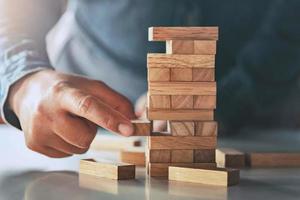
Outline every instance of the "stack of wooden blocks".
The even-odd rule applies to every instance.
[[[212,168],[216,167],[215,156],[215,152],[217,141],[217,122],[214,121],[214,110],[216,106],[215,58],[216,50],[216,44],[218,37],[218,27],[151,27],[149,30],[149,41],[166,41],[166,54],[152,53],[148,54],[147,58],[148,76],[148,101],[147,116],[149,120],[165,120],[168,124],[168,133],[153,133],[148,138],[148,147],[146,152],[147,168],[148,174],[153,177],[160,176],[168,176],[168,166],[205,168]]]

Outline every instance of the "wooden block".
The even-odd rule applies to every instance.
[[[195,132],[195,125],[193,121],[169,121],[168,124],[170,131],[173,137],[174,136],[194,136]]]
[[[213,163],[148,163],[148,165],[149,175],[152,177],[167,177],[168,175],[168,167],[170,166],[187,167],[201,168],[206,169],[215,168],[217,164]]]
[[[209,82],[211,81],[215,81],[215,69],[199,68],[193,68],[192,71],[192,80],[195,81],[205,81]]]
[[[201,169],[182,167],[176,167],[170,166],[169,169],[169,180],[178,181],[197,183],[205,184],[209,185],[228,186],[235,185],[239,183],[239,170],[233,169],[226,169],[222,168],[214,169]]]
[[[213,121],[195,121],[195,136],[217,136],[218,126],[217,122]]]
[[[171,108],[174,109],[193,109],[194,99],[192,95],[172,95],[171,98]]]
[[[213,120],[214,118],[214,111],[212,110],[164,110],[156,109],[152,109],[147,111],[147,118],[150,120],[181,120],[185,121],[192,120],[199,120],[206,121]],[[205,128],[205,133],[207,133],[207,127],[203,127]]]
[[[148,150],[149,156],[149,162],[154,163],[170,163],[171,161],[171,151],[169,150],[156,150],[150,149]]]
[[[83,174],[93,175],[93,176],[105,178],[118,180],[129,179],[134,179],[135,177],[135,165],[126,164],[118,163],[105,163],[97,162],[93,159],[85,159],[80,161],[80,167],[79,172]]]
[[[215,55],[174,55],[170,54],[154,53],[149,53],[147,56],[147,67],[150,68],[210,68],[214,69],[215,67]]]
[[[121,162],[125,163],[129,163],[138,166],[145,166],[145,148],[143,147],[141,148],[134,148],[121,150],[120,154],[120,158]]]
[[[149,95],[216,95],[216,82],[165,82],[167,83],[161,82],[152,82],[151,84],[150,82],[148,86],[149,90]]]
[[[171,107],[171,96],[167,95],[153,95],[149,97],[149,107],[152,109],[170,109]]]
[[[161,81],[159,82],[166,81],[170,81],[170,69],[166,68],[152,68],[150,69],[149,67],[148,72],[148,81],[150,82]]]
[[[193,163],[194,159],[194,154],[193,150],[171,150],[171,163]]]
[[[135,130],[133,135],[131,136],[150,136],[150,135],[152,131],[152,122],[151,122],[147,120],[131,120],[131,122],[133,125]]]
[[[194,95],[193,104],[193,108],[196,109],[216,109],[216,96],[206,96]]]
[[[194,150],[194,162],[197,163],[208,163],[212,162],[214,163],[216,162],[215,155],[215,149],[196,149],[198,150]]]
[[[216,41],[206,40],[208,41],[202,40],[195,40],[194,43],[194,54],[209,55],[215,55],[216,53],[217,47],[217,43]]]
[[[218,167],[227,168],[225,167],[232,168],[241,168],[245,167],[245,154],[242,152],[235,149],[229,148],[219,148],[217,149],[216,150],[216,162]]]
[[[135,137],[126,137],[115,135],[107,135],[98,134],[95,138],[91,145],[90,149],[98,151],[104,151],[102,150],[109,151],[113,151],[117,150],[118,151],[123,149],[126,148],[138,147],[142,145],[142,141],[141,138]]]
[[[149,41],[158,41],[177,40],[218,40],[218,27],[150,27],[148,31]]]
[[[171,81],[185,82],[186,80],[186,82],[191,81],[189,82],[193,81],[193,69],[191,68],[172,68],[171,71]]]
[[[215,55],[216,53],[216,41],[210,40],[170,40],[166,42],[166,53],[169,54],[185,54],[189,55],[190,54],[209,55]]]
[[[152,136],[148,137],[148,144],[150,149],[174,149],[183,150],[204,149],[216,149],[217,139],[216,137],[201,137],[185,136],[181,137],[165,136]]]
[[[80,188],[84,188],[95,191],[98,191],[111,194],[116,195],[120,194],[121,191],[120,190],[119,183],[120,185],[119,181],[103,178],[96,177],[91,175],[83,174],[79,174],[79,184]]]
[[[253,167],[267,168],[268,167],[300,167],[300,153],[265,153],[261,152],[259,153],[251,153],[246,155],[246,161],[248,166]]]

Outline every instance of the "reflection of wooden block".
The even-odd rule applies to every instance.
[[[151,53],[147,55],[147,67],[150,68],[215,68],[215,55],[175,55],[169,54],[155,53]]]
[[[149,162],[154,163],[169,163],[171,160],[171,151],[169,150],[155,150],[149,149]]]
[[[152,177],[167,177],[168,175],[168,167],[170,166],[187,167],[191,167],[207,169],[211,169],[216,167],[216,164],[214,163],[149,163],[148,166],[149,171],[149,175]]]
[[[216,137],[203,137],[185,136],[181,137],[165,136],[152,136],[148,137],[148,144],[150,149],[176,149],[180,150],[181,149],[185,150],[200,149],[213,149],[216,147],[216,143],[217,143]]]
[[[245,154],[237,150],[230,148],[219,148],[217,149],[216,150],[216,162],[218,167],[222,167],[237,168],[241,168],[245,167]]]
[[[130,148],[132,149],[127,149],[121,150],[120,155],[120,160],[125,163],[128,163],[133,164],[137,166],[145,166],[145,148]]]
[[[85,174],[91,175],[104,178],[114,179],[118,180],[127,179],[134,179],[135,177],[135,165],[124,164],[120,163],[101,163],[91,159],[80,160],[80,173]]]
[[[170,81],[170,69],[166,68],[150,68],[152,69],[148,69],[148,81]]]
[[[192,95],[175,95],[171,96],[171,108],[174,109],[193,109],[193,106],[194,100]]]
[[[217,40],[218,38],[218,27],[150,27],[148,31],[149,41],[158,41],[177,40]]]
[[[264,153],[260,152],[262,153],[251,153],[246,155],[246,159],[247,163],[250,167],[300,167],[300,153]]]
[[[196,109],[216,109],[216,96],[203,96],[195,95],[194,97],[193,108]]]
[[[177,167],[170,166],[169,169],[169,180],[188,182],[199,183],[211,185],[228,186],[235,185],[239,183],[239,170],[231,169],[217,168],[219,169],[197,169],[193,168]]]
[[[213,121],[196,121],[195,124],[195,136],[216,136],[217,134],[217,122]]]
[[[194,150],[194,162],[199,163],[206,163],[215,162],[216,158],[215,160],[215,149],[197,149],[199,150]]]
[[[181,120],[185,121],[194,120],[201,120],[206,121],[213,120],[214,116],[214,111],[212,110],[167,110],[155,109],[151,109],[147,111],[147,116],[149,120]],[[205,128],[204,133],[208,134],[207,133],[208,130],[205,130],[209,127],[203,127]],[[203,130],[198,128],[199,131]]]
[[[194,159],[194,154],[193,150],[172,150],[171,153],[171,162],[174,163],[193,163]]]
[[[168,125],[170,129],[172,136],[194,136],[195,132],[195,128],[194,123],[193,121],[169,121]]]
[[[161,82],[151,82],[153,83],[149,83],[149,94],[152,95],[216,95],[216,82],[165,82],[167,83]]]
[[[193,79],[193,72],[192,68],[172,68],[171,71],[171,81],[192,81]]]
[[[192,68],[192,80],[195,81],[215,81],[215,69],[198,68],[194,68],[193,70]]]
[[[167,95],[153,95],[151,96],[150,96],[149,100],[149,104],[151,109],[170,109],[171,107],[171,97]]]
[[[131,136],[149,136],[151,134],[152,130],[152,123],[150,121],[144,120],[132,120],[131,122],[133,125],[135,130],[133,135]]]
[[[211,55],[215,55],[216,53],[216,41],[212,41],[206,40],[208,41],[202,40],[171,40],[166,42],[166,53],[169,54],[192,54]]]

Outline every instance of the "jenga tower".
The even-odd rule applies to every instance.
[[[218,38],[218,27],[151,27],[149,30],[149,41],[166,41],[166,54],[151,53],[147,55],[148,78],[148,106],[147,115],[149,120],[166,120],[168,123],[168,131],[171,134],[161,133],[153,133],[148,138],[148,148],[146,154],[147,166],[147,170],[150,176],[168,176],[168,166],[174,166],[185,167],[212,168],[216,167],[215,160],[215,150],[217,142],[217,122],[214,121],[214,109],[216,109],[215,55],[216,53],[216,42]]]

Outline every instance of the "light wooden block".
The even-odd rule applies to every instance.
[[[80,161],[80,167],[79,172],[83,174],[93,175],[93,176],[105,178],[118,180],[129,179],[134,179],[135,177],[135,165],[133,165],[122,163],[106,163],[98,162],[93,159],[85,159]]]
[[[193,81],[193,69],[191,68],[172,68],[171,71],[171,81],[185,82],[189,82]]]
[[[132,125],[133,123],[134,129],[134,134],[133,132],[132,136],[150,136],[150,135],[152,131],[152,122],[151,122],[147,120],[131,120]]]
[[[242,152],[235,149],[229,148],[219,148],[217,149],[216,150],[216,162],[218,167],[227,168],[225,167],[232,168],[241,168],[245,167],[245,154]]]
[[[166,68],[150,68],[152,69],[148,69],[148,81],[150,82],[161,81],[159,82],[166,81],[170,81],[170,69]]]
[[[147,112],[147,118],[150,120],[179,120],[188,121],[192,120],[209,121],[214,119],[214,111],[212,110],[170,110],[152,109],[148,109]],[[204,133],[207,133],[208,129],[207,127],[203,127],[205,128]],[[203,130],[198,128],[199,131]]]
[[[224,186],[228,186],[235,185],[239,183],[239,170],[233,169],[226,169],[222,168],[214,169],[201,169],[182,167],[176,167],[170,166],[169,169],[169,180],[178,181],[197,183],[205,184],[210,185]]]
[[[113,180],[114,179],[101,178],[90,175],[84,174],[79,174],[78,178],[79,180],[79,187],[81,188],[85,188],[90,190],[102,192],[115,195],[119,195],[122,190],[120,190],[120,185],[119,181]],[[60,176],[62,179],[61,175]]]
[[[174,109],[193,109],[194,105],[194,97],[191,95],[172,95],[171,98],[171,108]]]
[[[194,54],[209,55],[215,55],[216,53],[217,47],[217,43],[216,41],[206,40],[207,41],[203,40],[195,40],[194,43]]]
[[[97,134],[90,147],[90,149],[94,150],[95,151],[119,151],[125,148],[140,147],[142,144],[142,139],[138,137],[124,137],[117,135],[109,135]]]
[[[149,158],[149,162],[154,163],[170,163],[171,161],[171,151],[169,150],[156,150],[150,149],[148,150],[149,156],[148,154]]]
[[[215,153],[215,149],[196,149],[198,150],[194,150],[194,162],[197,163],[208,163],[212,162],[214,163],[216,162]]]
[[[177,40],[218,40],[218,27],[150,27],[148,31],[149,41],[158,41]]]
[[[209,55],[215,55],[216,53],[216,41],[210,40],[204,41],[206,40],[170,40],[166,42],[166,53],[169,54],[190,54]]]
[[[120,158],[121,162],[125,163],[129,163],[138,166],[145,166],[145,148],[143,147],[141,148],[133,148],[121,150],[120,154]]]
[[[149,175],[152,177],[167,177],[168,175],[168,170],[169,166],[187,167],[201,168],[206,169],[212,169],[216,167],[216,164],[214,163],[148,163],[148,167],[147,167],[149,171]]]
[[[216,96],[205,96],[195,95],[193,101],[193,108],[196,109],[216,109]]]
[[[195,125],[193,121],[169,121],[168,124],[170,131],[170,132],[172,135],[173,136],[194,136],[195,134]]]
[[[149,96],[149,105],[150,109],[170,109],[171,107],[171,96],[167,95],[151,95],[153,96]]]
[[[150,95],[216,95],[216,82],[153,82],[148,84],[149,94]]]
[[[192,150],[171,150],[171,163],[193,163],[194,161],[194,151]]]
[[[151,53],[147,54],[147,67],[150,68],[210,68],[214,69],[215,67],[215,56],[213,55],[176,55],[170,54],[154,53]]]
[[[193,68],[192,71],[192,80],[195,81],[205,81],[209,82],[211,81],[215,81],[215,69],[199,68]]]
[[[246,155],[247,163],[250,167],[258,167],[262,168],[273,167],[300,167],[300,153],[277,153],[275,152],[271,153],[267,153],[262,152],[258,153],[251,153]]]
[[[218,126],[217,122],[213,121],[195,121],[195,136],[217,136]]]
[[[203,149],[216,149],[217,139],[216,137],[201,137],[185,136],[181,137],[165,136],[151,136],[149,137],[148,138],[148,144],[150,149],[167,149],[165,150],[172,149],[184,150]]]

